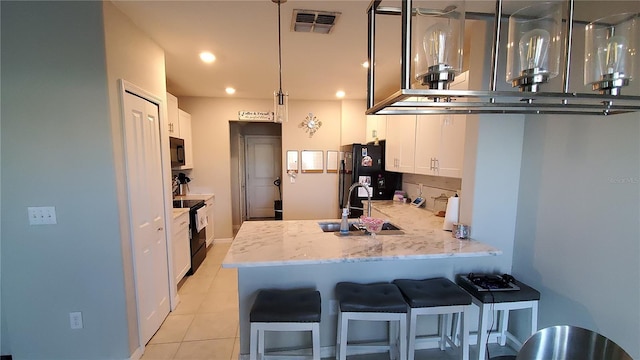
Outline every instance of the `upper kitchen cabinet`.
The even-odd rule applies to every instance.
[[[167,92],[167,98],[168,130],[169,136],[184,139],[185,157],[185,165],[179,167],[175,167],[174,170],[193,169],[192,131],[191,128],[191,115],[178,108],[178,98]]]
[[[466,115],[387,115],[387,155],[386,160],[387,170],[408,173],[461,178],[463,161],[466,121]],[[464,72],[456,77],[450,88],[458,90],[466,90],[468,86],[468,72]]]
[[[386,131],[386,143],[385,166],[385,170],[406,173],[413,173],[415,167],[416,115],[388,115],[386,120],[387,124]]]
[[[382,140],[386,139],[386,127],[387,119],[386,115],[367,115],[366,132],[366,142],[372,142],[378,140]]]
[[[180,137],[178,119],[178,99],[173,95],[167,92],[167,101],[168,123],[168,130],[169,136],[174,137]]]
[[[193,155],[192,140],[191,119],[191,115],[183,110],[179,109],[178,114],[180,129],[180,137],[184,140],[185,148],[185,165],[181,166],[180,169],[193,169]]]

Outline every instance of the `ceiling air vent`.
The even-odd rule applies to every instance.
[[[304,10],[296,9],[293,11],[292,26],[292,31],[297,32],[307,32],[325,34],[329,34],[332,30],[338,19],[341,13],[339,12],[332,12],[309,10]]]

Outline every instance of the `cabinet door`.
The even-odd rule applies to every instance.
[[[189,231],[189,213],[186,212],[175,219],[174,218],[173,227],[173,236],[172,240],[173,246],[173,275],[177,284],[186,274],[190,268],[190,256]]]
[[[214,224],[214,200],[212,197],[205,202],[207,209],[207,218],[206,237],[207,237],[206,241],[206,245],[209,246],[213,242],[214,238],[214,233],[215,229]]]
[[[387,118],[385,169],[396,172],[411,173],[414,171],[415,155],[415,149],[416,115],[389,115]]]
[[[441,137],[440,115],[419,115],[416,120],[415,171],[416,174],[432,175],[437,175],[434,168],[437,164],[440,147]]]
[[[382,140],[386,139],[386,115],[367,115],[367,125],[366,142],[372,142],[377,139]]]
[[[443,176],[461,178],[462,172],[464,153],[465,134],[466,124],[466,115],[449,115],[442,117],[441,137],[438,161],[438,175]]]
[[[191,119],[191,115],[182,110],[179,109],[179,120],[180,134],[182,139],[184,139],[185,149],[185,165],[179,168],[182,169],[193,169],[193,155],[192,140]]]
[[[180,137],[179,121],[178,108],[178,99],[173,95],[169,93],[166,93],[167,99],[167,109],[168,121],[167,119],[168,126],[168,130],[169,136],[174,137]]]

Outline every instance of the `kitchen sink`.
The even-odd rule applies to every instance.
[[[399,227],[391,223],[384,223],[381,231],[376,235],[400,235],[404,233]],[[340,222],[319,222],[318,224],[323,231],[324,232],[332,232],[336,234],[336,235],[340,235]],[[358,224],[357,222],[349,222],[349,236],[368,235],[365,231],[363,226]]]

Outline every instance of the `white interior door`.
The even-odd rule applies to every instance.
[[[281,173],[281,141],[280,137],[268,136],[246,136],[246,179],[247,213],[249,219],[256,218],[272,218],[275,216],[274,207],[274,200],[279,199],[278,190],[274,183],[276,179]]]
[[[142,345],[146,345],[153,335],[157,331],[169,312],[169,273],[167,255],[167,241],[165,233],[161,155],[159,113],[158,105],[127,92],[124,97],[125,116],[124,121],[127,180],[134,265],[138,320]]]

